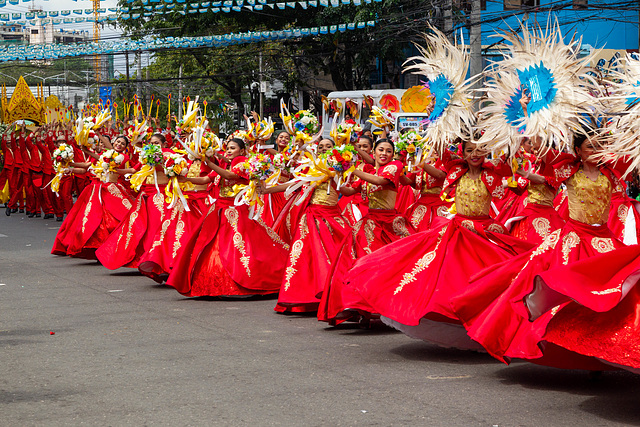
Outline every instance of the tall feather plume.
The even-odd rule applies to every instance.
[[[464,42],[461,37],[459,42],[451,43],[444,34],[434,27],[430,27],[430,33],[425,35],[426,47],[416,45],[421,55],[409,58],[404,64],[405,70],[414,74],[426,76],[428,80],[426,84],[435,98],[434,109],[429,118],[429,124],[424,132],[424,136],[428,139],[429,143],[438,153],[442,153],[455,138],[468,138],[469,133],[475,122],[472,107],[472,97],[470,89],[476,77],[466,79],[469,66],[469,57],[465,49]]]
[[[603,160],[618,160],[624,157],[631,162],[624,175],[640,168],[640,58],[635,54],[628,54],[622,61],[623,71],[610,71],[607,77],[608,93],[606,100],[607,112],[606,110],[607,120],[606,131],[603,137],[604,150],[597,156]]]
[[[508,44],[503,45],[507,52],[503,60],[493,63],[485,72],[486,80],[484,91],[483,105],[478,114],[483,133],[477,142],[482,148],[495,153],[507,153],[512,157],[517,151],[523,136],[531,137],[539,136],[544,143],[540,150],[544,153],[555,144],[560,149],[570,149],[572,142],[572,134],[587,125],[584,115],[594,115],[594,107],[599,111],[601,107],[593,94],[598,91],[597,81],[589,74],[588,65],[597,52],[593,52],[584,58],[577,58],[582,39],[573,39],[565,45],[557,20],[551,26],[548,22],[545,30],[537,25],[531,28],[521,24],[521,36],[512,31],[497,35],[503,37]],[[531,97],[526,117],[519,103],[524,87]]]

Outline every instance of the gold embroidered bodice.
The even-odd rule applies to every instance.
[[[190,166],[186,176],[191,178],[200,177],[201,169],[201,160],[196,159],[192,162],[191,166]],[[194,191],[202,191],[207,189],[207,184],[197,184],[199,185],[194,185]]]
[[[310,202],[311,204],[327,206],[333,206],[337,205],[338,201],[338,194],[336,190],[330,185],[332,181],[328,181],[319,185],[314,191]],[[327,190],[330,186],[329,194],[327,194]]]
[[[575,174],[566,181],[568,199],[569,215],[571,219],[590,225],[601,224],[606,224],[608,220],[612,189],[611,181],[601,173],[598,177],[595,182],[588,178],[584,173],[582,167]]]
[[[219,196],[228,198],[237,196],[233,189],[233,185],[241,183],[240,182],[240,180],[233,180],[233,181],[225,179],[221,179],[222,183],[222,186],[220,187]]]
[[[369,209],[383,209],[387,210],[391,209],[395,209],[395,205],[397,196],[397,191],[390,189],[382,190],[380,186],[369,183],[366,183],[367,189],[367,193],[369,201]]]
[[[421,182],[422,184],[420,189],[421,195],[432,194],[438,194],[443,190],[441,186],[428,188],[436,183],[436,179],[429,174],[425,171],[422,171],[422,178]]]
[[[456,187],[455,198],[456,209],[457,213],[466,216],[485,216],[489,215],[491,207],[491,195],[480,177],[474,180],[469,177],[468,173],[465,173],[460,179]]]
[[[553,207],[553,202],[555,197],[555,193],[552,188],[545,184],[536,184],[529,182],[528,189],[527,204],[531,203],[540,205],[549,206]]]

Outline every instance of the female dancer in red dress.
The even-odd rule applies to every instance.
[[[341,214],[338,205],[338,194],[334,180],[329,180],[317,186],[301,204],[300,217],[293,239],[275,311],[280,312],[316,312],[320,301],[319,297],[322,293],[328,275],[331,268],[331,262],[336,256],[341,243],[350,229],[348,222]],[[334,147],[333,140],[323,139],[318,144],[318,155],[322,155]],[[276,191],[283,191],[290,186],[284,185],[263,190],[266,194]]]
[[[383,321],[411,336],[431,341],[442,345],[463,348],[478,348],[477,344],[470,341],[450,307],[450,299],[467,287],[470,276],[486,267],[511,258],[516,253],[529,249],[531,245],[507,235],[504,226],[494,221],[489,215],[492,197],[502,198],[506,192],[501,179],[511,174],[511,169],[502,163],[485,161],[485,155],[479,152],[472,143],[466,142],[463,149],[464,160],[458,159],[447,162],[447,177],[444,184],[444,192],[448,194],[455,186],[455,205],[457,213],[452,220],[440,219],[433,229],[401,240],[357,261],[355,265],[346,275],[339,293],[330,292],[327,318],[339,320],[351,311],[377,313],[384,317]]]
[[[354,225],[368,214],[368,202],[364,200],[361,193],[356,193],[351,196],[346,196],[344,195],[339,199],[338,204],[343,216],[348,219],[350,224]],[[363,171],[365,167],[371,161],[373,164],[373,160],[371,157],[373,149],[373,141],[370,136],[362,135],[358,140],[354,146],[358,152],[361,159],[355,167]]]
[[[214,181],[219,190],[217,200],[200,222],[179,252],[172,270],[167,280],[167,285],[174,287],[180,293],[188,297],[211,296],[241,296],[270,294],[278,291],[284,272],[289,247],[280,238],[276,233],[262,222],[249,219],[249,209],[247,205],[234,206],[234,200],[239,190],[237,186],[247,185],[248,181],[239,165],[244,161],[245,144],[241,139],[232,139],[227,145],[225,157],[228,161],[219,166],[210,162],[213,172],[205,177],[185,178],[195,184],[205,184]]]
[[[434,220],[439,217],[447,217],[449,207],[453,204],[440,196],[446,175],[446,170],[443,162],[438,158],[433,164],[425,163],[417,166],[415,172],[409,175],[412,185],[420,191],[420,198],[406,211],[406,217],[415,230],[420,231],[425,231],[430,229]]]
[[[115,151],[122,156],[119,163],[121,167],[113,172],[105,171],[99,166],[101,161],[98,153],[93,153],[92,162],[84,163],[74,163],[74,172],[79,173],[85,173],[89,170],[94,171],[95,177],[83,191],[64,221],[56,236],[51,254],[68,256],[92,260],[96,259],[96,251],[124,218],[132,206],[133,199],[122,185],[118,181],[119,176],[124,175],[129,167],[129,160],[127,155],[123,154],[129,142],[125,136],[119,136],[113,143]]]
[[[273,227],[274,224],[279,215],[293,196],[285,197],[285,193],[274,193],[266,196],[264,199],[265,204],[263,209],[262,218],[268,226]],[[269,153],[273,156],[283,152],[290,143],[291,137],[285,130],[278,133],[276,140],[276,150],[268,149]],[[286,170],[282,170],[278,180],[281,184],[290,180],[291,176]]]
[[[167,212],[160,228],[156,233],[149,250],[141,257],[138,268],[141,273],[159,283],[164,282],[168,277],[178,252],[198,226],[201,219],[210,209],[213,200],[207,184],[195,184],[192,189],[183,191],[189,210],[188,212],[182,203],[178,202]],[[187,178],[205,177],[212,171],[206,163],[196,158],[189,166]]]
[[[365,171],[356,170],[352,173],[359,179],[350,187],[341,187],[341,193],[351,196],[362,189],[363,198],[369,202],[369,209],[367,215],[354,225],[352,233],[347,235],[333,263],[332,271],[326,283],[318,313],[319,320],[329,321],[335,318],[338,312],[343,312],[340,308],[342,300],[341,290],[342,286],[342,280],[346,271],[351,268],[356,260],[404,237],[407,237],[416,232],[395,209],[397,190],[404,165],[400,161],[393,161],[394,145],[388,139],[380,139],[375,143],[374,150],[375,167],[365,168]],[[348,315],[344,320],[352,316]]]
[[[112,270],[123,267],[137,268],[141,258],[152,246],[156,232],[162,225],[168,212],[164,192],[168,179],[164,172],[161,158],[160,163],[149,169],[155,172],[146,177],[138,196],[133,203],[132,207],[117,227],[97,250],[96,255],[99,261],[107,268]],[[167,143],[165,137],[161,134],[153,134],[147,144],[162,147]],[[140,171],[143,166],[150,166],[139,163],[133,168],[126,172]],[[163,156],[166,157],[169,151],[163,148]],[[140,157],[141,163],[144,158]]]
[[[565,222],[558,214],[553,205],[558,189],[558,183],[554,178],[553,163],[558,157],[558,153],[553,150],[549,150],[544,157],[536,157],[532,169],[525,172],[521,168],[518,172],[529,182],[526,186],[527,190],[524,206],[517,215],[507,220],[505,226],[510,229],[511,235],[538,245],[552,232],[563,227]],[[540,138],[534,138],[533,145],[535,152],[540,148]]]
[[[479,343],[493,356],[507,363],[512,358],[522,358],[537,363],[556,367],[601,370],[607,367],[599,361],[640,369],[640,347],[638,343],[639,306],[640,294],[635,284],[640,276],[640,246],[625,247],[607,227],[612,189],[618,184],[618,173],[608,165],[600,164],[593,158],[597,144],[593,136],[575,135],[576,157],[564,153],[554,167],[554,175],[558,182],[564,181],[567,187],[570,218],[563,228],[552,233],[535,249],[479,274],[465,291],[452,300],[452,307],[464,324],[470,337]],[[619,161],[617,167],[625,167]]]

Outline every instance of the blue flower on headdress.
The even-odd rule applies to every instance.
[[[298,131],[303,131],[305,128],[305,124],[300,121],[299,121],[295,123],[294,126],[297,132]]]
[[[441,74],[431,81],[424,84],[429,88],[431,94],[435,99],[434,108],[429,118],[430,121],[434,121],[438,119],[449,105],[454,92],[454,88],[450,81],[442,74]]]
[[[526,88],[531,98],[527,108],[529,115],[541,110],[549,107],[554,100],[557,90],[552,72],[540,62],[538,65],[528,67],[523,70],[517,70],[521,84]]]

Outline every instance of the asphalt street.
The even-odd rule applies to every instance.
[[[189,299],[128,269],[110,271],[95,262],[52,256],[49,252],[60,223],[16,214],[5,218],[3,209],[0,225],[0,425],[12,426],[71,425],[170,425],[346,426],[355,425],[494,426],[577,426],[640,425],[640,377],[626,372],[606,372],[596,381],[582,371],[562,371],[517,361],[508,367],[485,354],[446,349],[413,339],[380,325],[366,331],[353,326],[331,328],[311,317],[278,315],[273,310],[275,299],[233,300]]]

